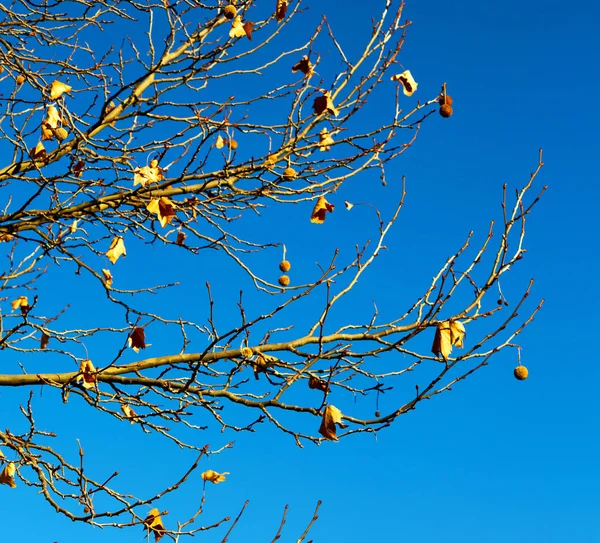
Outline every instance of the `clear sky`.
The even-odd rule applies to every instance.
[[[593,388],[600,377],[595,339],[600,337],[592,310],[600,303],[595,277],[598,264],[598,173],[600,105],[595,95],[600,87],[598,21],[600,10],[593,2],[453,2],[408,0],[404,14],[413,22],[399,60],[420,82],[417,98],[430,99],[444,80],[455,101],[452,119],[429,118],[413,148],[389,168],[389,179],[408,178],[406,208],[386,244],[390,248],[362,282],[360,293],[384,306],[423,286],[472,228],[481,240],[491,219],[501,219],[502,183],[513,190],[525,183],[537,164],[538,149],[543,147],[545,166],[536,183],[550,187],[528,221],[527,255],[505,286],[510,293],[522,291],[530,277],[536,278],[530,307],[545,297],[544,309],[519,339],[530,378],[518,383],[511,373],[517,361],[512,353],[500,355],[487,367],[449,392],[423,404],[374,438],[363,434],[332,443],[298,449],[290,438],[264,427],[253,434],[206,434],[206,441],[215,449],[234,439],[236,447],[211,458],[205,468],[231,472],[225,484],[209,487],[202,523],[210,524],[225,515],[235,516],[247,498],[251,504],[229,542],[269,542],[276,533],[285,503],[290,505],[282,541],[297,541],[319,499],[324,502],[308,540],[331,543],[354,541],[412,541],[453,543],[600,542],[599,396]],[[77,405],[63,405],[46,391],[34,397],[48,410],[40,414],[40,420],[68,422],[62,434],[75,458],[79,436],[91,463],[121,471],[123,479],[143,491],[155,491],[173,470],[183,471],[191,457],[134,428],[103,420]],[[4,514],[1,540],[71,543],[129,542],[143,539],[143,530],[102,530],[76,525],[59,517],[22,483],[16,490],[0,487],[0,509]],[[343,199],[379,202],[388,194],[372,173],[339,196],[338,209],[321,230],[291,234],[286,242],[298,255],[305,254],[320,237],[351,241],[357,227],[341,206]],[[327,1],[330,21],[342,44],[352,49],[370,24],[368,14],[382,2]],[[165,522],[190,512],[203,493],[198,479],[161,505],[171,512]],[[231,288],[202,267],[201,284],[210,279],[224,299]],[[18,398],[23,401],[23,392],[0,390],[2,413]],[[224,531],[197,535],[203,541],[221,541]],[[321,2],[310,2],[309,18],[322,10]],[[10,427],[17,418],[12,408],[1,428]],[[192,303],[203,295],[193,292]]]

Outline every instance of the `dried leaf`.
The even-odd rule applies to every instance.
[[[8,233],[2,233],[4,234],[0,234],[0,242],[8,242],[13,240],[14,238],[14,236]]]
[[[272,367],[278,360],[276,357],[260,353],[258,353],[255,360],[252,363],[255,379],[259,380],[259,373],[266,373],[267,369]]]
[[[334,143],[333,139],[329,133],[327,128],[324,127],[319,134],[319,138],[318,147],[320,151],[325,152],[329,151]]]
[[[341,428],[345,428],[348,426],[342,423],[342,412],[333,405],[329,405],[325,408],[319,432],[325,439],[336,441],[338,440],[336,432],[336,424]]]
[[[48,125],[51,128],[57,128],[60,122],[61,122],[61,118],[57,108],[53,106],[48,106],[46,113],[46,117],[44,120],[44,124]]]
[[[75,234],[78,228],[78,222],[79,222],[76,218],[72,223],[69,228],[69,231],[71,234]]]
[[[156,214],[163,228],[170,223],[172,219],[176,216],[172,203],[167,197],[162,197],[158,199],[152,199],[146,208],[151,214]]]
[[[437,327],[432,347],[432,352],[437,356],[441,356],[446,362],[452,351],[452,346],[455,346],[459,348],[463,348],[463,341],[466,334],[464,326],[460,321],[449,320],[440,323]]]
[[[108,251],[106,252],[106,256],[108,257],[112,264],[115,264],[118,259],[122,256],[126,257],[126,250],[123,237],[116,236],[112,241]]]
[[[232,38],[241,37],[246,37],[250,40],[252,40],[253,23],[249,22],[243,23],[240,15],[237,15],[232,22],[232,26],[228,35]]]
[[[40,341],[40,348],[42,349],[46,349],[48,345],[50,337],[47,333],[43,332],[42,333]]]
[[[30,150],[30,157],[34,160],[38,160],[45,161],[47,157],[47,153],[44,146],[40,141],[36,146],[36,147]]]
[[[351,210],[354,206],[354,204],[353,204],[348,201],[344,201],[344,204],[346,208],[348,211]]]
[[[184,232],[180,231],[179,231],[177,235],[176,241],[176,245],[181,246],[183,245],[187,236]]]
[[[128,405],[126,404],[121,404],[120,408],[124,415],[130,422],[132,424],[136,423],[137,417],[137,416],[133,409]]]
[[[227,476],[229,472],[218,473],[212,470],[207,470],[200,475],[204,481],[208,481],[217,484],[226,480],[225,474]]]
[[[318,390],[326,393],[330,390],[327,382],[313,375],[310,375],[308,383],[309,388]]]
[[[43,124],[42,126],[41,133],[41,140],[44,141],[49,141],[53,139],[54,135],[54,133],[52,129]]]
[[[410,96],[417,90],[418,84],[414,79],[409,69],[399,74],[391,76],[391,81],[399,81],[403,87],[403,91],[406,96]]]
[[[310,219],[311,223],[320,224],[324,223],[326,216],[326,212],[333,212],[335,206],[329,203],[324,196],[320,196],[316,203],[311,215]]]
[[[164,179],[163,171],[158,166],[158,161],[152,160],[149,166],[140,167],[133,169],[134,177],[134,186],[139,184],[143,187],[145,187],[149,184],[154,183],[158,183]]]
[[[216,149],[220,149],[227,145],[227,139],[222,137],[221,135],[218,135],[217,138],[215,145]]]
[[[295,73],[300,70],[305,76],[312,76],[314,73],[314,67],[310,61],[308,55],[304,55],[301,60],[292,67],[292,72]]]
[[[77,379],[79,381],[83,381],[82,386],[86,389],[94,389],[97,385],[97,379],[96,370],[91,360],[87,359],[81,362],[79,370],[81,374]]]
[[[129,339],[129,345],[136,353],[139,352],[139,349],[146,349],[145,336],[145,331],[143,327],[135,327],[130,334]]]
[[[316,98],[313,103],[313,109],[315,114],[320,115],[326,111],[327,112],[337,117],[339,113],[338,109],[334,105],[329,91],[325,91],[323,95]]]
[[[276,4],[275,17],[277,22],[281,22],[286,16],[288,7],[288,3],[287,0],[276,0]]]
[[[50,92],[50,96],[51,100],[55,100],[61,97],[63,93],[69,94],[72,89],[72,87],[57,80],[55,80],[51,85]]]
[[[107,288],[111,288],[113,281],[113,277],[109,269],[101,269],[102,273],[104,277],[104,283]]]
[[[4,484],[9,486],[12,488],[16,488],[16,483],[14,479],[14,475],[16,472],[16,468],[13,462],[9,462],[4,468],[0,474],[0,484]]]
[[[153,508],[149,514],[143,522],[146,528],[153,533],[156,543],[162,538],[166,531],[163,524],[160,512],[157,508]]]
[[[18,308],[25,308],[25,309],[29,308],[29,304],[28,299],[26,296],[20,296],[20,297],[16,299],[11,302],[12,311],[14,311]]]
[[[80,160],[72,166],[72,173],[76,176],[74,177],[80,178],[82,174],[85,164],[82,160]]]

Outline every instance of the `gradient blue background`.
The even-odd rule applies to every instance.
[[[351,541],[408,541],[474,543],[600,541],[598,511],[600,506],[599,425],[597,330],[594,311],[598,304],[598,169],[599,136],[598,7],[590,2],[529,1],[500,3],[409,1],[404,14],[413,22],[400,61],[419,81],[419,98],[431,98],[444,80],[455,101],[454,117],[427,121],[415,146],[389,169],[389,179],[407,176],[408,192],[405,211],[386,243],[390,249],[360,286],[379,303],[395,299],[398,290],[412,287],[414,296],[472,228],[481,241],[490,219],[500,219],[501,186],[506,182],[513,189],[525,183],[543,147],[545,166],[536,184],[550,187],[528,221],[527,256],[505,287],[512,293],[521,290],[530,276],[536,278],[531,304],[544,297],[547,303],[520,340],[530,377],[526,382],[516,382],[511,374],[516,358],[511,354],[499,356],[492,364],[446,394],[424,404],[375,438],[363,435],[317,447],[296,448],[291,440],[264,427],[254,435],[206,435],[206,440],[214,449],[235,438],[235,448],[212,458],[202,467],[232,472],[225,484],[209,487],[202,523],[209,524],[226,514],[234,516],[247,498],[252,502],[229,541],[272,541],[285,503],[291,505],[282,541],[297,541],[318,499],[324,500],[319,519],[307,539],[331,543]],[[61,406],[56,396],[41,421],[57,416],[71,428],[61,434],[74,459],[78,450],[74,437],[82,437],[88,461],[123,472],[123,480],[143,492],[157,490],[173,470],[183,472],[191,457],[116,421],[99,421],[94,436],[80,426],[88,417],[77,405]],[[0,505],[4,516],[2,539],[62,543],[142,540],[142,530],[110,531],[78,526],[58,517],[22,484],[15,490],[0,487]],[[367,13],[380,3],[327,1],[331,23],[342,44],[350,48],[370,25]],[[299,251],[319,236],[352,238],[352,222],[340,205],[321,231],[286,240]],[[191,513],[203,490],[197,477],[179,493],[159,504],[168,511],[167,525]],[[387,194],[375,177],[366,177],[354,184],[344,199],[379,202]],[[0,391],[3,413],[16,397],[23,398],[23,391]],[[203,541],[221,541],[224,531],[197,535]],[[411,280],[401,285],[393,281],[403,269]],[[225,298],[229,285],[216,283],[215,287]],[[13,408],[2,426],[13,424]],[[153,459],[154,471],[145,459]]]

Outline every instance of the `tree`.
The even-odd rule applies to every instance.
[[[403,20],[403,4],[386,1],[358,53],[344,50],[326,16],[310,29],[303,24],[303,3],[278,0],[275,7],[242,2],[232,5],[179,0],[146,3],[72,0],[55,4],[16,2],[2,9],[2,130],[5,162],[0,171],[5,197],[0,234],[5,255],[1,340],[5,361],[0,386],[29,392],[20,423],[0,433],[3,493],[18,484],[28,485],[60,513],[73,520],[99,526],[142,526],[158,540],[165,534],[175,539],[201,530],[194,523],[205,501],[189,519],[161,519],[161,498],[179,489],[214,451],[206,445],[206,431],[253,432],[267,424],[290,436],[297,445],[320,444],[358,433],[375,433],[480,369],[501,349],[520,349],[515,339],[532,320],[541,303],[520,317],[532,283],[510,307],[500,288],[500,278],[524,257],[525,219],[540,197],[527,195],[543,162],[511,199],[505,186],[501,227],[492,226],[482,243],[473,251],[470,236],[448,256],[429,284],[390,319],[381,320],[378,305],[359,314],[348,301],[386,248],[385,239],[404,206],[405,182],[386,178],[386,166],[408,151],[432,115],[451,116],[453,103],[445,84],[426,101],[416,101],[417,84],[398,59],[409,23]],[[118,474],[85,461],[85,436],[74,459],[60,432],[36,425],[36,411],[62,402],[86,407],[90,422],[109,417],[198,454],[187,470],[171,469],[172,481],[158,493],[138,497],[120,484]],[[352,257],[337,248],[350,240],[326,240],[317,248],[285,243],[292,230],[326,229],[345,206],[350,214],[362,209],[372,214],[357,215],[374,240],[358,245]],[[380,201],[344,201],[347,185],[375,171],[398,203],[387,216]],[[215,281],[240,294],[232,307],[221,307],[212,290]],[[293,282],[298,263],[309,258],[328,263],[300,270],[306,281]],[[375,414],[361,403],[346,411],[349,399],[374,397]],[[389,391],[394,408],[379,411],[379,397]],[[201,284],[205,290],[205,306],[189,303]],[[204,469],[203,480],[218,483],[225,475]],[[409,395],[397,393],[398,382],[416,382]],[[301,224],[284,222],[299,209],[306,216]],[[105,46],[102,36],[109,29],[120,38]],[[386,106],[373,114],[377,102]]]

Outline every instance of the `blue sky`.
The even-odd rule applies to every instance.
[[[433,97],[443,80],[454,99],[454,116],[447,120],[436,117],[426,122],[415,146],[388,169],[389,179],[407,178],[408,193],[404,211],[386,243],[389,249],[362,283],[351,310],[357,312],[375,298],[385,313],[421,288],[472,228],[481,241],[490,219],[499,219],[503,182],[513,190],[525,183],[537,164],[538,149],[543,147],[545,166],[535,184],[550,187],[528,221],[527,256],[504,285],[515,297],[531,277],[536,278],[529,310],[543,297],[546,305],[520,339],[530,379],[519,383],[512,377],[515,355],[502,353],[487,368],[399,420],[376,438],[364,435],[299,450],[290,439],[263,427],[256,434],[207,434],[205,440],[215,449],[235,438],[235,448],[212,457],[205,468],[232,472],[225,484],[209,487],[202,522],[208,525],[224,515],[234,516],[247,498],[251,504],[229,541],[272,541],[285,503],[291,505],[282,541],[296,541],[319,499],[323,501],[319,518],[308,538],[317,541],[435,541],[468,543],[600,541],[600,528],[597,522],[600,443],[597,420],[600,402],[592,387],[600,376],[593,341],[598,335],[591,311],[600,301],[594,282],[599,229],[597,225],[598,176],[593,157],[598,155],[600,111],[595,98],[600,81],[595,55],[600,48],[597,32],[598,8],[590,2],[566,4],[557,2],[453,3],[408,1],[404,15],[413,22],[399,60],[417,78],[422,99]],[[119,469],[125,482],[143,491],[155,491],[173,470],[182,472],[193,457],[115,421],[98,420],[95,432],[83,431],[80,424],[96,420],[76,403],[65,406],[48,389],[34,397],[44,407],[38,418],[50,428],[57,426],[75,458],[79,436],[91,461],[109,471]],[[58,517],[22,484],[15,490],[0,487],[0,504],[10,520],[4,523],[3,536],[41,542],[126,542],[142,539],[142,531],[103,531],[75,525]],[[342,199],[383,202],[397,186],[382,187],[378,179],[371,174],[350,186],[321,231],[295,232],[295,226],[283,224],[277,232],[285,237],[299,273],[314,273],[313,261],[327,257],[310,252],[320,237],[351,245],[363,234],[357,219],[344,213]],[[369,23],[364,2],[327,2],[331,24],[350,50]],[[171,512],[166,522],[189,513],[203,491],[198,478],[161,506]],[[235,302],[238,290],[203,271],[200,285],[210,278],[227,319],[227,302]],[[2,412],[24,391],[1,391]],[[188,287],[190,303],[205,304],[202,288]],[[221,541],[222,532],[200,536],[209,541]],[[12,408],[3,427],[13,424]],[[96,345],[94,356],[102,356],[102,345]]]

